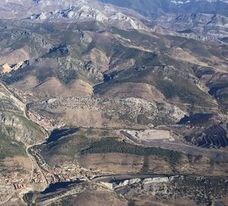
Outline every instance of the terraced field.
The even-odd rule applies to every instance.
[[[206,129],[201,133],[195,136],[189,137],[185,137],[186,140],[197,146],[205,148],[219,148],[228,146],[227,127],[227,125],[214,125]]]

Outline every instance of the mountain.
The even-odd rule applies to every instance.
[[[133,0],[129,1],[107,0],[1,0],[0,4],[0,172],[0,205],[93,205],[104,206],[108,204],[125,206],[168,205],[227,205],[228,191],[227,181],[228,143],[227,109],[228,105],[228,33],[227,1],[177,0]]]
[[[130,1],[123,1],[101,0],[103,2],[134,10],[144,16],[149,20],[149,24],[160,29],[167,29],[180,35],[197,39],[224,39],[227,35],[227,21],[228,2],[223,0],[221,1],[208,1],[204,0],[202,1],[198,0],[184,1],[172,1],[168,0],[160,1],[161,0],[153,1],[146,0],[140,1],[136,0]],[[163,32],[166,33],[167,31]]]
[[[71,21],[95,21],[103,24],[107,26],[112,26],[124,29],[134,29],[159,31],[163,33],[174,33],[177,35],[197,39],[222,41],[226,44],[227,28],[227,18],[228,5],[227,1],[204,1],[193,0],[189,1],[174,1],[166,0],[162,1],[158,0],[154,1],[145,0],[141,1],[136,0],[130,1],[118,1],[104,0],[99,2],[90,0],[52,1],[54,0],[45,1],[39,0],[41,1],[24,0],[20,1],[15,0],[9,1],[4,0],[0,3],[1,17],[4,19],[30,19],[40,21]]]
[[[116,0],[101,0],[101,2],[103,2],[113,4],[122,7],[130,8],[146,16],[151,17],[167,13],[186,13],[184,14],[193,13],[199,13],[214,14],[227,16],[227,14],[228,4],[227,6],[228,1],[224,0],[162,0],[164,1],[158,0],[153,1],[145,0],[131,0],[122,1]]]

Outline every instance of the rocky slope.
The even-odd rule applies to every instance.
[[[133,1],[122,1],[102,0],[102,2],[110,3],[122,7],[130,8],[140,13],[141,15],[146,16],[152,28],[158,32],[166,33],[170,33],[174,32],[176,36],[177,35],[183,36],[185,37],[203,40],[218,40],[224,43],[224,39],[227,35],[227,21],[228,1],[197,1],[193,0],[189,1],[172,1],[168,0],[164,1],[154,1],[144,0],[143,2],[135,0]]]
[[[131,8],[139,12],[144,15],[151,17],[162,14],[167,13],[197,13],[218,14],[227,16],[227,4],[228,2],[225,0],[171,0],[162,0],[164,1],[159,0],[151,1],[147,0],[143,0],[143,3],[139,0],[129,0],[122,2],[124,1],[116,0],[100,0],[100,1],[117,5],[122,7]]]
[[[95,1],[87,0],[55,1],[51,0],[47,1],[38,1],[26,0],[20,1],[12,0],[11,2],[3,1],[0,4],[2,11],[2,19],[29,19],[40,22],[45,21],[83,21],[95,21],[108,26],[113,26],[125,29],[153,30],[157,32],[173,34],[195,39],[226,42],[225,38],[227,35],[227,17],[228,5],[227,1],[172,1],[168,0],[162,1],[153,1],[145,0],[142,2],[137,0],[131,1],[115,1],[109,0]],[[14,12],[10,12],[12,8]]]
[[[6,14],[3,15],[2,18],[17,19],[29,19],[40,22],[41,21],[71,21],[69,22],[75,21],[79,22],[80,21],[84,22],[87,21],[95,21],[99,23],[111,26],[117,26],[121,28],[140,29],[146,29],[147,27],[138,19],[139,15],[133,12],[129,15],[120,9],[117,9],[111,6],[101,4],[95,1],[87,0],[67,1],[38,1],[24,0],[19,2],[17,1],[9,3],[8,1],[3,1],[0,5]],[[15,8],[15,13],[8,10],[6,10],[11,8]],[[26,13],[23,12],[26,11]]]
[[[12,141],[15,140],[24,144],[25,145],[31,145],[36,143],[40,141],[44,138],[43,135],[42,131],[38,128],[38,126],[29,121],[24,115],[24,111],[25,107],[24,107],[23,103],[18,100],[17,97],[13,96],[13,93],[10,93],[10,90],[6,90],[4,85],[0,84],[0,100],[1,104],[0,109],[0,122],[1,134],[4,134],[12,139]]]

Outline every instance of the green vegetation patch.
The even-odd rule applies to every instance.
[[[80,131],[73,135],[71,135],[48,144],[43,144],[41,150],[42,155],[49,164],[56,164],[56,161],[54,157],[58,156],[61,158],[68,160],[73,160],[80,157],[82,155],[92,154],[119,153],[129,154],[143,156],[156,156],[164,159],[172,165],[174,165],[178,163],[182,157],[182,153],[174,151],[160,148],[150,147],[144,147],[127,143],[119,140],[117,137],[112,136],[111,131],[103,130],[87,130],[85,131]]]
[[[156,87],[164,94],[166,98],[171,99],[176,97],[180,98],[181,101],[185,103],[194,104],[202,106],[214,106],[214,103],[212,102],[212,98],[207,94],[202,91],[192,82],[182,77],[177,76],[177,74],[175,77],[175,73],[166,77],[162,74],[158,72],[159,73],[155,73],[153,78],[155,81]]]
[[[37,140],[38,141],[42,139],[44,139],[44,135],[45,135],[43,131],[40,129],[39,125],[38,125],[24,117],[25,116],[19,116],[18,114],[19,119],[20,117],[20,122],[21,120],[23,124],[30,132],[31,130],[33,137],[32,135],[32,140],[35,141],[34,144]]]
[[[68,84],[77,78],[77,72],[75,70],[71,69],[68,70],[60,71],[59,71],[57,75],[60,80],[61,81],[65,84]]]
[[[47,160],[53,156],[54,155],[62,155],[70,157],[73,159],[80,151],[83,147],[84,148],[90,144],[90,140],[84,136],[81,135],[77,136],[73,135],[62,139],[58,141],[52,143],[47,146],[43,151],[44,156],[48,159]]]
[[[181,158],[181,153],[174,151],[164,149],[160,148],[150,147],[146,148],[141,146],[129,144],[129,143],[117,141],[115,138],[107,138],[100,140],[93,143],[88,148],[81,150],[81,155],[91,154],[96,153],[125,153],[143,156],[147,156],[152,155],[164,158],[171,163],[174,164],[178,163]]]
[[[95,140],[90,136],[101,136],[106,135],[104,131],[96,133],[94,130],[87,129],[89,130],[83,131],[81,130],[75,134],[64,137],[52,142],[51,143],[42,145],[42,155],[49,164],[52,164],[52,159],[55,155],[64,156],[73,160],[79,155],[80,155],[80,151],[84,148],[86,148]]]
[[[20,156],[25,156],[26,154],[25,148],[23,144],[17,141],[11,139],[11,138],[0,131],[0,159],[3,159],[7,157]]]

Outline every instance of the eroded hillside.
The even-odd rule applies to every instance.
[[[227,27],[226,1],[142,1],[96,1],[84,0],[74,1],[12,0],[0,2],[0,175],[1,184],[0,191],[0,204],[7,205],[92,205],[124,205],[128,206],[161,205],[227,205],[228,141],[227,110],[228,106]]]

